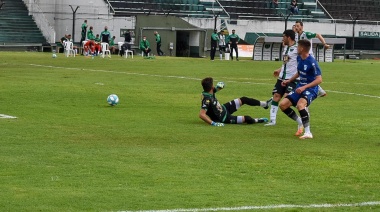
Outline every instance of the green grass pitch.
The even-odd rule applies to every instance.
[[[297,127],[295,123],[279,111],[276,127],[265,127],[261,124],[249,125],[227,125],[222,128],[208,126],[198,116],[200,108],[201,78],[212,76],[215,81],[225,81],[226,87],[216,95],[221,103],[244,96],[265,100],[269,98],[276,79],[272,77],[273,70],[281,66],[281,62],[266,62],[243,59],[238,62],[188,58],[160,57],[150,60],[139,57],[125,59],[115,55],[110,58],[89,58],[81,56],[67,58],[60,54],[54,59],[50,53],[0,52],[0,114],[18,117],[14,119],[0,118],[0,211],[105,211],[228,208],[247,206],[331,204],[344,204],[380,201],[380,74],[378,61],[337,61],[333,63],[321,63],[323,78],[322,86],[329,94],[325,97],[316,99],[311,106],[311,129],[315,138],[311,140],[300,140],[293,135]],[[316,208],[270,208],[275,211],[357,211],[380,210],[378,205],[367,206]],[[269,117],[269,111],[259,107],[244,106],[235,114],[256,117]],[[112,107],[107,105],[106,97],[114,92],[120,99],[119,105]]]

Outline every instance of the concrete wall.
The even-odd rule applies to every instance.
[[[158,31],[161,36],[162,40],[162,49],[168,56],[169,47],[169,43],[172,42],[174,43],[174,49],[172,53],[173,56],[176,55],[176,51],[177,31],[189,31],[189,35],[190,55],[195,57],[200,56],[204,56],[204,51],[205,30],[198,28],[183,20],[179,18],[171,16],[152,16],[140,15],[136,17],[136,39],[138,42],[141,38],[141,35],[145,35],[150,42],[153,50],[153,53],[156,54],[155,47],[156,49],[154,31]]]
[[[84,20],[88,20],[88,25],[94,27],[94,33],[99,34],[103,31],[105,26],[107,26],[112,35],[116,35],[116,42],[120,41],[124,41],[124,38],[120,37],[120,29],[129,29],[134,28],[135,17],[120,17],[114,18],[112,14],[109,13],[109,8],[104,0],[35,0],[31,0],[33,3],[38,4],[40,8],[44,13],[47,20],[56,29],[56,42],[65,34],[72,34],[73,26],[73,11],[69,5],[72,5],[74,10],[78,5],[79,7],[76,13],[75,27],[74,34],[75,34],[74,41],[79,43],[81,36],[81,26]]]
[[[228,20],[226,23],[228,29],[235,29],[237,34],[241,37],[245,36],[246,32],[267,33],[282,33],[285,29],[285,21],[281,20],[268,20],[265,19],[261,20],[238,20],[236,24],[228,24]],[[304,21],[304,30],[306,31],[317,32],[321,34],[328,35],[332,35],[340,37],[351,37],[352,35],[353,26],[351,21],[347,20],[346,23],[308,22]],[[209,19],[201,20],[194,18],[182,18],[195,26],[203,28],[207,28],[212,29],[214,26],[214,19]],[[359,37],[359,31],[365,31],[380,32],[380,23],[371,25],[358,22],[355,29],[355,37]],[[291,30],[291,26],[295,24],[294,20],[287,22],[287,28]],[[218,19],[217,26],[220,26],[220,22]]]

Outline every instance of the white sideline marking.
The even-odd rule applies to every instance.
[[[355,95],[368,97],[373,98],[379,98],[380,100],[380,96],[376,96],[363,94],[359,94],[347,92],[343,92],[337,91],[325,90],[332,93],[338,93],[342,94]]]
[[[33,64],[28,64],[31,66],[41,67],[48,68],[64,69],[71,70],[87,71],[94,72],[113,73],[122,74],[132,75],[145,76],[157,77],[166,78],[170,78],[185,79],[199,81],[203,79],[198,78],[187,77],[181,76],[171,76],[152,74],[137,73],[129,72],[121,72],[105,70],[84,69],[80,68],[72,68],[64,67],[52,66]],[[326,91],[334,93],[337,93],[349,95],[354,95],[367,97],[372,98],[379,98],[380,100],[380,96],[369,95],[363,94],[336,91],[326,90]],[[253,84],[258,85],[273,85],[273,83],[265,83],[245,82],[241,82],[230,80],[231,81],[226,81],[224,82],[235,83]]]
[[[14,119],[18,118],[14,116],[4,115],[6,114],[0,114],[0,118]]]
[[[293,208],[328,208],[347,207],[351,207],[372,206],[376,206],[380,205],[380,201],[377,201],[373,202],[352,203],[342,204],[321,204],[299,205],[289,205],[283,204],[279,205],[257,206],[251,206],[233,207],[211,208],[207,208],[179,209],[155,210],[150,210],[130,211],[118,211],[121,212],[195,212],[216,211],[230,211],[251,210],[276,209]]]

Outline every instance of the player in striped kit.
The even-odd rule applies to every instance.
[[[283,42],[284,46],[283,57],[283,65],[278,69],[274,71],[273,75],[278,78],[272,92],[273,95],[271,104],[270,113],[270,121],[264,126],[272,126],[276,124],[276,119],[279,106],[279,103],[282,98],[287,96],[296,86],[298,80],[293,81],[288,83],[287,86],[283,86],[282,82],[291,78],[297,73],[297,58],[298,54],[297,49],[297,44],[295,40],[296,33],[292,30],[285,30],[283,33]],[[302,125],[301,118],[297,121]]]

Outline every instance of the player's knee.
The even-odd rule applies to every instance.
[[[283,111],[291,106],[291,102],[287,99],[286,98],[281,101],[279,106],[282,111]]]
[[[282,96],[280,94],[276,93],[274,93],[273,96],[273,101],[278,102],[280,101]]]

